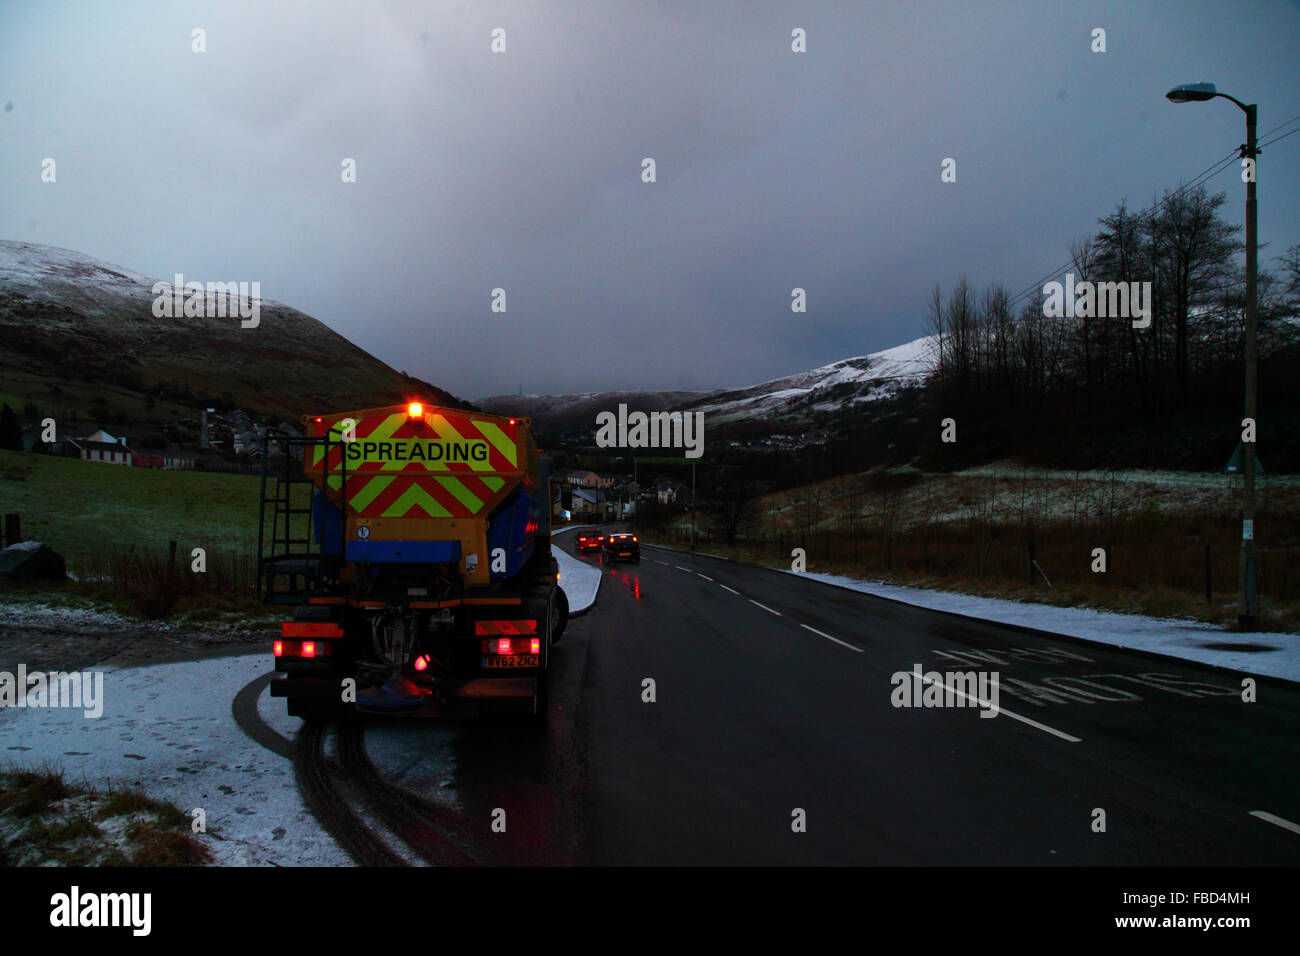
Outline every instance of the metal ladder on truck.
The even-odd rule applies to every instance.
[[[323,537],[328,533],[324,514],[326,503],[335,505],[346,515],[347,473],[345,455],[340,455],[340,467],[331,475],[329,465],[331,448],[342,445],[342,440],[324,436],[316,438],[291,435],[268,428],[262,437],[262,465],[258,537],[258,575],[263,601],[268,604],[301,604],[325,591],[324,572],[328,571]],[[328,489],[331,476],[340,478],[338,498],[319,490],[314,479],[305,472],[304,465],[312,451],[322,449],[323,473],[320,488]],[[341,555],[344,547],[344,522],[339,520],[334,545],[327,553]],[[313,517],[312,497],[320,492],[322,519],[319,535]],[[273,458],[271,452],[277,446],[283,452]],[[268,506],[271,512],[271,522],[266,521]]]

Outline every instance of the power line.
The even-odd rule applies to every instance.
[[[1133,219],[1138,219],[1154,211],[1162,205],[1166,205],[1192,189],[1216,176],[1239,158],[1239,152],[1235,150],[1205,169],[1190,181],[1172,193],[1133,215]],[[1008,301],[1008,307],[1013,307],[1021,301],[1039,292],[1044,282],[1058,276],[1074,264],[1072,258]]]

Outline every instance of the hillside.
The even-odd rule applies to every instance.
[[[464,405],[445,391],[394,370],[312,317],[269,298],[260,301],[260,321],[256,328],[241,328],[240,318],[156,317],[153,313],[155,279],[74,251],[21,242],[0,241],[0,394],[5,400],[84,409],[95,398],[120,411],[128,422],[139,416],[145,394],[174,402],[182,389],[188,405],[218,398],[251,411],[295,415],[324,408],[370,407],[397,402],[415,393],[441,403]]]
[[[933,365],[934,343],[932,337],[923,337],[896,347],[863,356],[844,359],[816,369],[787,376],[742,389],[715,393],[690,405],[691,410],[704,412],[706,424],[717,426],[764,422],[779,423],[786,428],[811,423],[820,413],[848,411],[856,404],[892,399],[903,388],[922,385]]]

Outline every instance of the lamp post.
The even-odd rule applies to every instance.
[[[1167,93],[1167,98],[1174,103],[1198,102],[1220,97],[1230,100],[1246,113],[1247,141],[1242,148],[1242,157],[1252,160],[1247,185],[1246,214],[1246,263],[1245,406],[1244,417],[1250,421],[1253,435],[1256,415],[1257,379],[1257,213],[1255,160],[1258,154],[1256,134],[1257,124],[1257,108],[1255,104],[1245,104],[1230,95],[1218,92],[1214,84],[1202,82],[1178,86]],[[1254,531],[1255,503],[1256,442],[1243,440],[1244,466],[1242,501],[1242,536],[1239,560],[1238,623],[1241,630],[1252,631],[1256,629],[1257,593],[1257,556]]]

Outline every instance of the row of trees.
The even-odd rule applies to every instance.
[[[1098,233],[1072,245],[1070,270],[1077,282],[1150,282],[1150,327],[1134,328],[1131,319],[1115,317],[1047,318],[1041,286],[1014,297],[1002,284],[976,294],[963,277],[945,299],[936,285],[930,305],[929,326],[936,339],[936,368],[929,390],[936,407],[975,425],[977,435],[992,434],[995,426],[1012,446],[1087,427],[1098,428],[1139,417],[1166,422],[1239,417],[1244,352],[1245,280],[1239,229],[1221,218],[1225,194],[1211,195],[1201,188],[1168,193],[1148,210],[1133,213],[1124,202],[1101,220]],[[1278,272],[1260,271],[1258,321],[1262,387],[1271,389],[1289,407],[1296,395],[1296,385],[1282,377],[1281,366],[1300,352],[1300,248],[1297,244],[1276,260]]]

